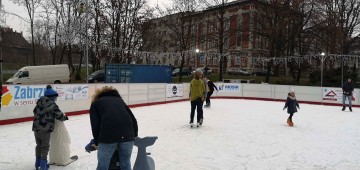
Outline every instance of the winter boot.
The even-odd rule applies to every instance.
[[[293,126],[294,124],[294,123],[290,121],[289,126]]]
[[[352,113],[352,107],[349,107],[349,109]]]
[[[343,106],[342,110],[343,112],[346,108],[347,107]]]
[[[36,157],[35,168],[37,170],[39,169],[40,165],[40,157]]]
[[[289,126],[291,122],[289,118],[287,119],[287,123]]]
[[[41,159],[40,162],[40,170],[48,170],[47,160],[45,159]]]
[[[203,123],[203,118],[201,118],[199,122],[200,125],[204,124]]]
[[[190,121],[190,127],[192,128],[194,125],[194,123]]]

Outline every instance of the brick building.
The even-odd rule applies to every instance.
[[[30,45],[23,36],[22,34],[12,30],[11,28],[0,27],[0,47],[1,53],[3,60],[3,65],[6,65],[7,63],[25,65],[31,63],[31,47]]]
[[[256,12],[255,8],[256,4],[250,0],[238,0],[226,4],[207,8],[206,10],[195,12],[183,12],[151,20],[144,25],[147,32],[144,37],[144,46],[143,50],[147,50],[157,52],[172,52],[181,51],[179,48],[179,39],[176,39],[177,29],[169,29],[169,23],[182,20],[184,24],[183,32],[185,37],[186,51],[194,51],[198,49],[199,53],[194,56],[185,62],[185,66],[196,67],[206,66],[212,68],[213,72],[219,72],[219,46],[222,45],[222,53],[226,56],[224,62],[224,68],[239,67],[246,70],[251,70],[253,66],[249,58],[254,57],[258,57],[265,49],[266,42],[261,37],[254,34],[254,23],[253,19]],[[181,30],[181,24],[178,24],[178,30]],[[178,66],[178,63],[169,63]],[[222,42],[220,40],[222,36]]]

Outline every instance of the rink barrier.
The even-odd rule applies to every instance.
[[[31,121],[33,121],[33,117],[26,117],[22,118],[16,118],[12,119],[0,120],[0,125],[5,125],[19,123]],[[129,105],[130,108],[142,107],[147,106],[157,105],[164,104],[172,103],[184,101],[186,101],[189,99],[183,99],[179,100],[176,100],[164,102],[159,102],[149,103],[139,104]],[[79,115],[88,114],[89,112],[89,110],[80,110],[82,111],[66,112],[66,115],[69,117]]]
[[[159,83],[145,83],[131,84],[69,84],[66,86],[88,86],[89,98],[78,100],[58,100],[57,103],[62,111],[69,116],[88,114],[91,102],[91,97],[95,90],[104,86],[112,86],[117,88],[123,99],[131,108],[163,104],[185,101],[189,101],[189,83],[182,83],[182,94],[178,96],[168,96],[172,89],[168,88],[169,84]],[[290,89],[295,89],[298,101],[301,103],[332,106],[341,106],[341,102],[339,99],[335,100],[325,98],[338,93],[342,88],[335,88],[317,87],[303,86],[281,85],[257,84],[224,83],[220,82],[215,84],[220,90],[213,93],[212,98],[225,99],[234,99],[255,100],[281,102],[284,102]],[[25,106],[15,106],[9,107],[3,106],[0,112],[0,125],[19,123],[33,120],[33,114],[32,112],[35,104],[29,104]],[[353,107],[359,107],[359,89],[355,89]],[[35,85],[30,87],[44,87],[47,85]],[[56,87],[58,85],[52,85]]]
[[[255,100],[267,101],[280,102],[284,102],[287,100],[273,99],[264,98],[244,97],[238,97],[214,96],[216,97],[212,97],[212,99],[236,99]],[[33,117],[26,117],[22,118],[19,118],[3,120],[0,120],[0,125],[5,125],[19,123],[31,121],[33,120]],[[184,99],[180,100],[176,100],[164,102],[159,102],[149,103],[139,104],[129,105],[130,108],[142,107],[147,106],[157,105],[164,104],[179,102],[184,101],[188,101],[188,99]],[[303,101],[299,101],[299,103],[306,104],[322,105],[331,106],[342,106],[342,104],[329,103],[315,102]],[[82,111],[66,112],[67,117],[68,116],[74,116],[78,115],[87,114],[89,113],[89,110],[80,110]],[[353,105],[353,107],[360,107],[359,105]]]

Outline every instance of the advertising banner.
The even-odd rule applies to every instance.
[[[241,86],[241,84],[225,83],[216,83],[216,85],[218,89],[218,93],[225,92],[241,92],[240,88]]]
[[[54,87],[54,90],[58,92],[59,96],[57,100],[77,100],[88,99],[89,90],[89,86],[87,85],[82,85],[78,84],[80,85],[58,85]]]
[[[178,97],[182,97],[183,95],[183,84],[167,84],[166,87],[166,96],[167,98]]]
[[[323,88],[323,100],[327,102],[331,102],[342,103],[343,92],[341,88]],[[353,98],[352,96],[353,100],[352,98],[353,104],[355,101],[356,103],[358,99],[356,97],[356,93],[354,90],[352,94]]]
[[[2,89],[2,93],[3,93],[1,102],[2,106],[3,107],[22,106],[31,105],[35,105],[37,100],[38,99],[42,96],[43,96],[46,89],[46,86],[42,85],[3,85]],[[87,99],[88,97],[88,85],[53,85],[53,89],[58,92],[59,96],[56,100],[70,100]]]

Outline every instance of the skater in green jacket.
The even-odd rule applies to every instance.
[[[198,128],[201,124],[202,126],[203,118],[203,112],[202,107],[204,99],[205,101],[204,91],[205,93],[205,88],[204,81],[202,80],[200,80],[202,73],[200,70],[195,70],[194,77],[190,84],[190,97],[191,105],[190,124],[192,128],[194,126],[193,121],[194,121],[195,109],[197,110],[197,126]]]

